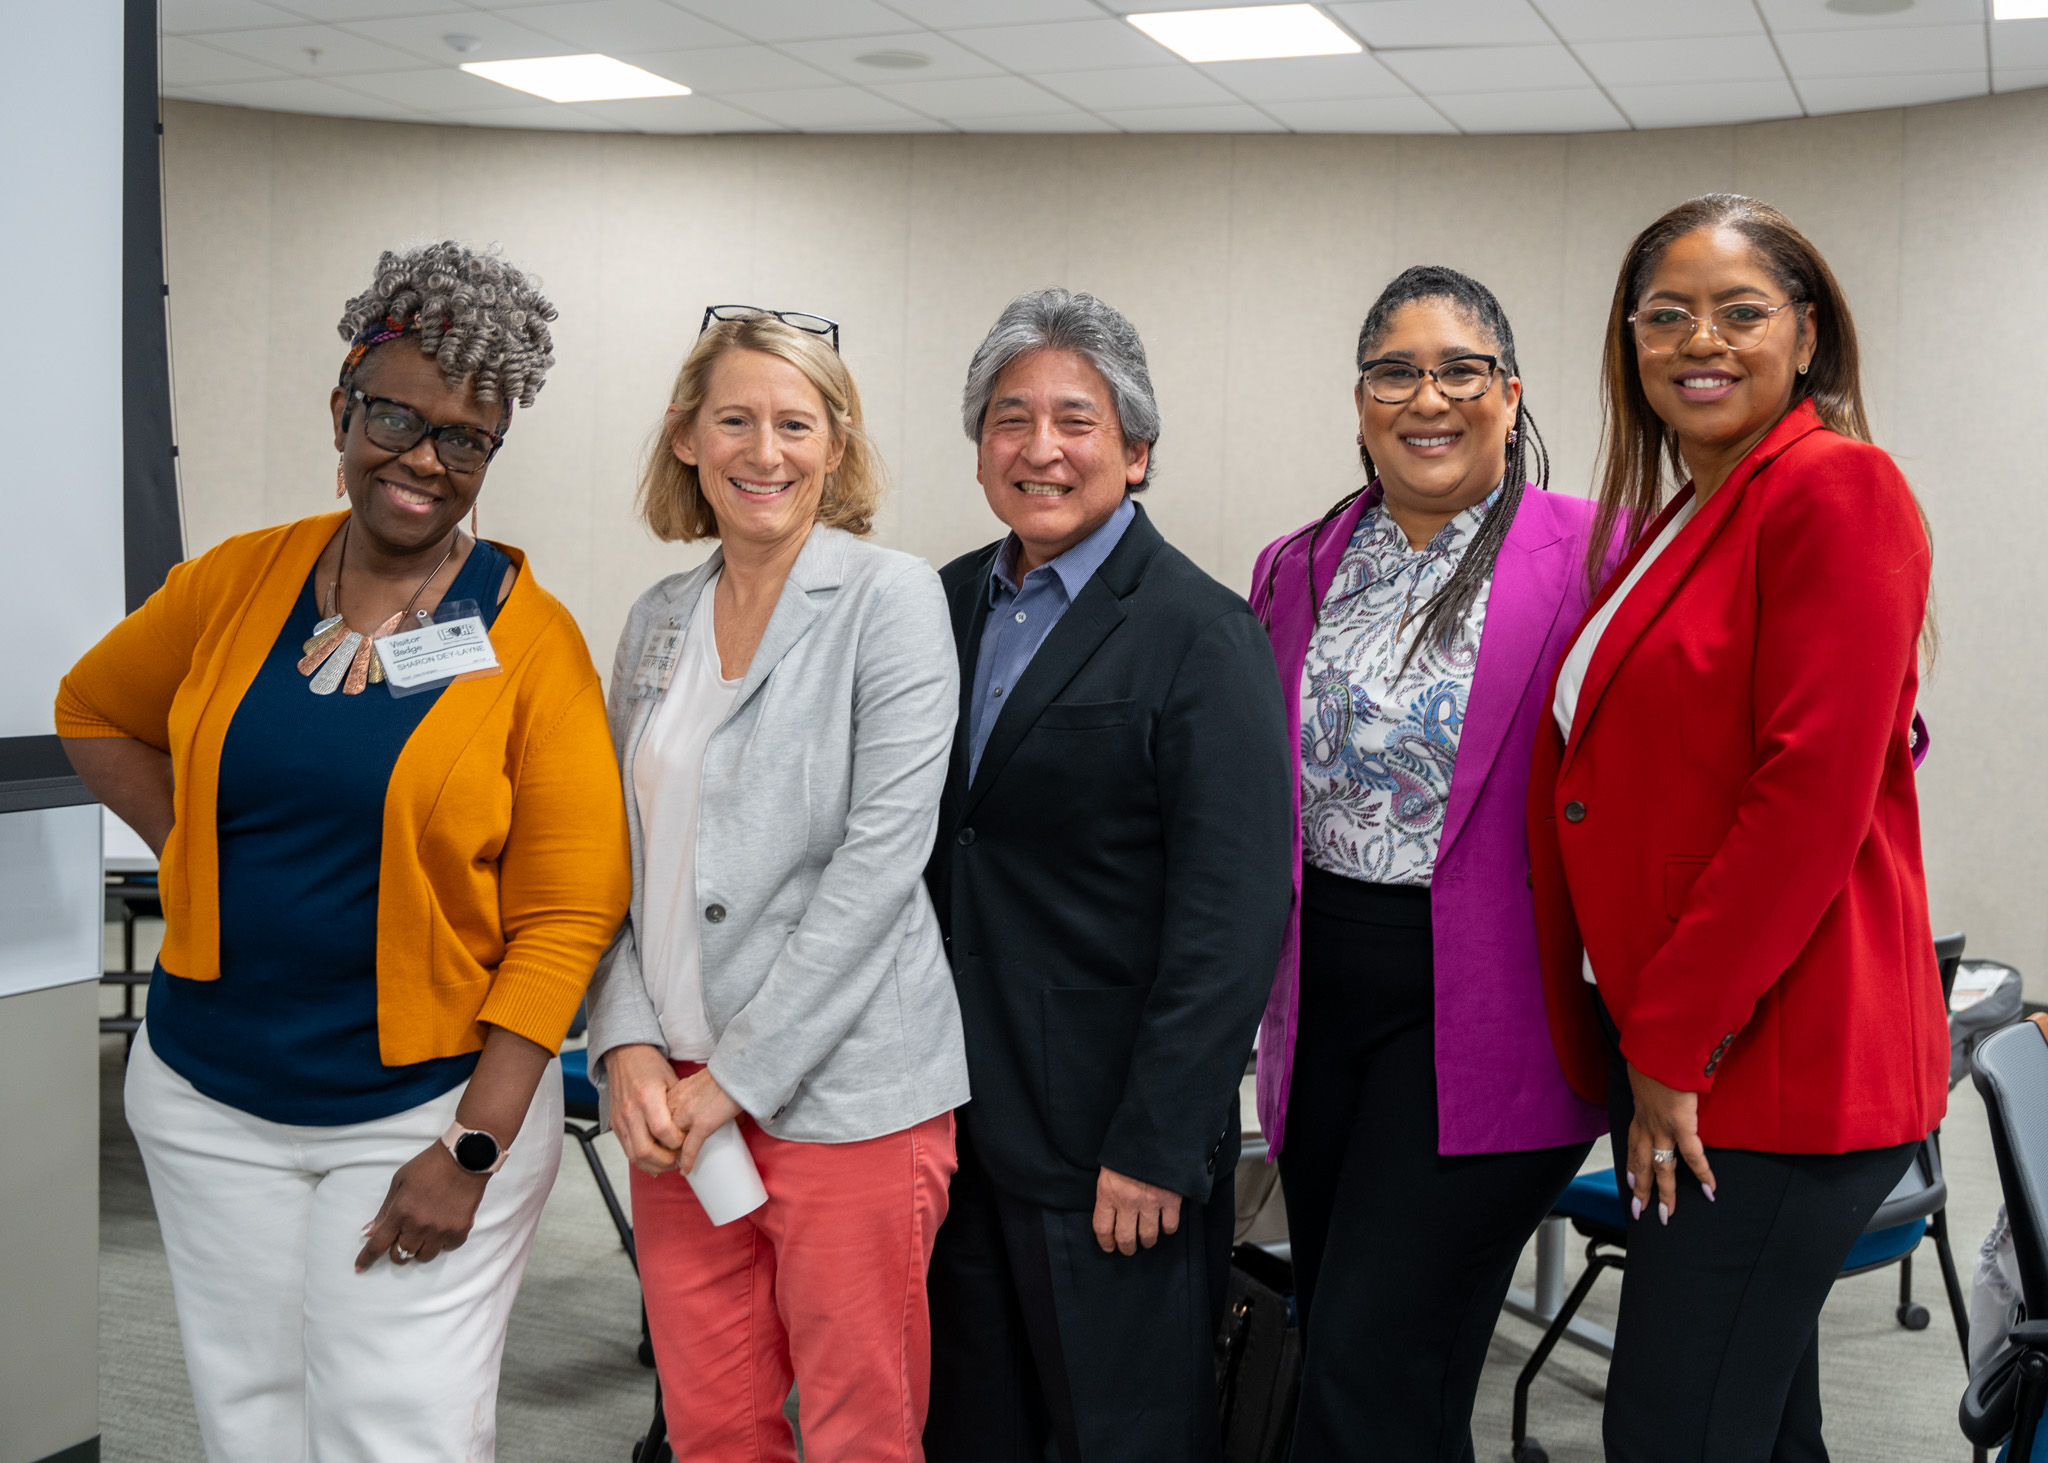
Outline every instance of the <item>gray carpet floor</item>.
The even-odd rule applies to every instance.
[[[652,1377],[637,1364],[638,1308],[636,1283],[576,1144],[566,1140],[562,1164],[512,1318],[501,1385],[499,1458],[505,1463],[626,1463],[651,1414]],[[102,1041],[101,1374],[102,1456],[110,1463],[203,1463],[174,1317],[168,1274],[143,1168],[121,1111],[122,1041],[112,1036]],[[1931,1245],[1922,1244],[1915,1268],[1915,1292],[1934,1315],[1927,1331],[1907,1332],[1896,1322],[1897,1270],[1884,1270],[1839,1283],[1822,1320],[1823,1389],[1831,1451],[1843,1463],[1933,1463],[1971,1458],[1954,1420],[1965,1373],[1942,1294]],[[1531,1429],[1555,1463],[1597,1463],[1604,1362],[1564,1345],[1531,1390]],[[1998,1201],[1998,1184],[1981,1104],[1967,1083],[1953,1094],[1943,1143],[1951,1189],[1950,1220],[1965,1283]],[[1473,1424],[1479,1460],[1507,1460],[1513,1380],[1539,1336],[1535,1327],[1505,1315],[1495,1330]],[[1599,1280],[1582,1314],[1611,1327],[1619,1285],[1611,1274]],[[608,1136],[599,1143],[619,1192],[625,1193],[625,1164]],[[1362,1438],[1356,1456],[1363,1463],[1379,1463],[1371,1438]],[[1525,1256],[1517,1284],[1533,1285],[1533,1253]],[[104,990],[105,1010],[118,1011],[119,995]],[[1576,1245],[1567,1280],[1578,1273]]]

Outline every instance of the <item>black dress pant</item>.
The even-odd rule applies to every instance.
[[[1467,1463],[1474,1458],[1470,1418],[1486,1351],[1520,1251],[1582,1163],[1590,1142],[1522,1152],[1453,1156],[1439,1154],[1434,1043],[1434,972],[1428,891],[1354,882],[1310,867],[1304,870],[1300,949],[1300,1008],[1281,1168],[1306,1351],[1293,1463],[1386,1459],[1391,1463]]]
[[[1668,1224],[1658,1222],[1654,1204],[1631,1223],[1603,1428],[1608,1463],[1825,1463],[1818,1355],[1818,1317],[1849,1250],[1904,1173],[1918,1143],[1825,1156],[1712,1147],[1705,1150],[1718,1187],[1711,1203],[1681,1159],[1677,1169],[1677,1204]],[[1627,1131],[1634,1112],[1632,1093],[1612,1023],[1603,1008],[1599,1014],[1609,1038],[1609,1102],[1616,1175],[1626,1204]]]
[[[1092,1212],[1045,1209],[997,1189],[975,1152],[970,1123],[961,1124],[958,1169],[951,1186],[949,1214],[936,1239],[928,1285],[932,1322],[932,1383],[924,1446],[930,1463],[1215,1463],[1220,1453],[1213,1348],[1224,1304],[1234,1221],[1234,1175],[1221,1174],[1207,1203],[1183,1202],[1179,1231],[1129,1256],[1100,1250],[1092,1229]]]

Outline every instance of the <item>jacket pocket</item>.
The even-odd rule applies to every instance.
[[[1133,702],[1128,699],[1096,702],[1055,702],[1047,705],[1041,712],[1035,724],[1041,730],[1077,730],[1119,728],[1128,722]]]
[[[1664,881],[1664,900],[1666,917],[1674,921],[1680,918],[1693,887],[1709,862],[1705,857],[1670,857],[1666,861]]]
[[[1054,988],[1042,992],[1045,1096],[1050,1135],[1061,1158],[1090,1171],[1099,1167],[1102,1144],[1123,1094],[1148,992],[1142,987]]]

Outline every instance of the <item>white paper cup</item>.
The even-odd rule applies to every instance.
[[[743,1217],[765,1203],[768,1197],[747,1144],[734,1119],[714,1131],[702,1144],[694,1168],[685,1176],[714,1226],[721,1226]]]

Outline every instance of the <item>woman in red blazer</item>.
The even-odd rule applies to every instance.
[[[1573,1088],[1609,1105],[1618,1171],[1635,1214],[1604,1425],[1609,1460],[1822,1458],[1816,1318],[1847,1251],[1945,1109],[1948,1040],[1926,904],[1913,765],[1917,656],[1927,609],[1930,546],[1915,498],[1889,456],[1868,442],[1853,324],[1840,288],[1817,250],[1774,208],[1734,195],[1710,195],[1675,208],[1636,238],[1622,264],[1604,348],[1609,437],[1594,544],[1635,543],[1581,626],[1553,685],[1554,724],[1538,739],[1531,786],[1530,837],[1549,1025]],[[1687,484],[1657,512],[1665,460]]]

